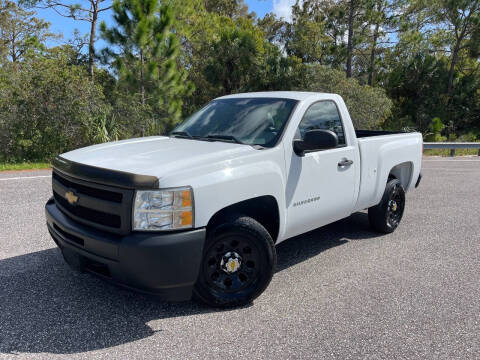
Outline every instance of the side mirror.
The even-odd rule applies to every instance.
[[[304,136],[304,140],[293,140],[293,148],[296,154],[300,156],[304,156],[308,152],[329,149],[337,147],[338,143],[338,138],[336,134],[330,130],[314,129],[306,132]]]

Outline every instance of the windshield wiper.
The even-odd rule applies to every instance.
[[[211,134],[204,137],[206,138],[214,140],[226,140],[240,144],[244,144],[244,143],[235,137],[231,135],[215,134]]]
[[[244,143],[235,137],[231,135],[215,134],[210,134],[206,136],[192,136],[189,132],[185,131],[173,131],[168,135],[176,137],[192,139],[201,140],[205,140],[216,141],[214,140],[223,141],[227,141],[236,143],[240,144],[244,144]]]
[[[178,137],[189,138],[193,139],[193,137],[189,132],[185,131],[173,131],[168,135]]]

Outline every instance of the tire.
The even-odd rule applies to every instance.
[[[241,215],[235,215],[227,219],[208,233],[198,278],[193,291],[194,298],[212,307],[226,308],[246,305],[250,303],[266,289],[272,279],[276,266],[277,257],[274,243],[268,231],[257,221],[249,217]]]
[[[403,216],[405,205],[405,192],[399,180],[397,179],[390,179],[387,183],[382,199],[379,204],[368,209],[368,216],[370,224],[376,231],[383,233],[392,233],[398,226]]]

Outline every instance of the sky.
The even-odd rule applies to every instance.
[[[76,21],[70,18],[66,18],[59,15],[52,9],[36,9],[37,16],[51,23],[51,32],[63,35],[62,39],[53,41],[49,45],[60,44],[66,42],[73,37],[74,29],[78,29],[81,35],[89,33],[89,23],[85,21]],[[278,17],[282,17],[288,20],[291,15],[291,7],[295,2],[295,0],[245,0],[245,2],[249,7],[250,11],[254,11],[259,18],[270,12],[275,13]],[[111,12],[103,12],[101,16],[100,20],[104,20],[109,26],[111,17]],[[71,0],[71,3],[82,3],[82,0]],[[102,43],[101,41],[97,43],[102,48]]]

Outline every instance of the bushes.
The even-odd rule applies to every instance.
[[[380,126],[391,113],[392,102],[386,95],[384,89],[367,86],[363,86],[356,80],[352,78],[347,79],[344,72],[320,65],[306,65],[308,82],[303,88],[303,90],[332,93],[336,93],[342,96],[348,108],[354,124],[355,128],[371,129]]]
[[[50,56],[38,56],[16,64],[11,64],[0,68],[0,121],[1,133],[0,137],[1,161],[42,160],[49,160],[59,153],[95,142],[98,134],[92,133],[92,129],[98,128],[110,113],[110,107],[104,100],[102,89],[98,86],[91,83],[86,72],[85,68],[75,65],[69,65],[66,57],[59,53],[55,53]]]
[[[72,60],[72,53],[66,48],[57,48],[44,55],[36,55],[21,62],[0,67],[0,162],[26,161],[39,161],[50,160],[57,154],[90,144],[116,140],[120,138],[162,133],[165,129],[165,123],[159,115],[147,105],[141,106],[136,92],[130,93],[118,85],[112,87],[109,83],[113,81],[110,75],[97,76],[97,83],[93,84],[88,77],[87,68]],[[247,91],[287,89],[292,86],[302,90],[341,93],[349,107],[356,126],[364,128],[372,128],[378,126],[389,113],[391,104],[382,90],[360,85],[356,80],[346,79],[343,72],[316,65],[306,65],[295,61],[295,58],[282,58],[278,52],[272,50],[263,65],[258,67],[256,86],[252,83]],[[105,98],[104,91],[108,94],[109,98]]]

